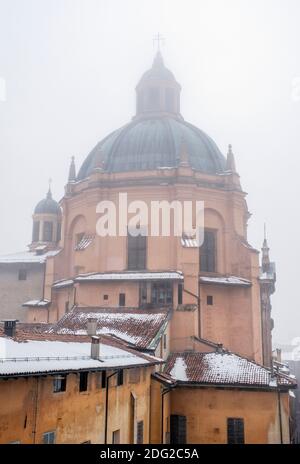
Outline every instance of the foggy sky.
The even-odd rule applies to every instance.
[[[130,120],[135,110],[135,87],[142,73],[151,66],[154,53],[152,38],[158,31],[167,39],[162,51],[166,63],[182,86],[181,108],[183,117],[209,134],[226,155],[228,143],[232,143],[243,188],[248,194],[247,200],[252,217],[249,222],[249,242],[260,249],[263,238],[263,225],[266,221],[272,259],[277,263],[277,290],[273,298],[274,335],[277,342],[290,342],[294,336],[300,336],[300,315],[298,298],[300,245],[298,240],[300,184],[299,180],[300,100],[292,87],[300,76],[300,0],[165,0],[0,0],[0,77],[6,81],[6,102],[0,102],[0,254],[22,251],[31,240],[31,216],[35,205],[46,194],[49,176],[53,179],[52,190],[57,201],[63,194],[71,155],[76,156],[77,169],[95,144],[110,132]]]

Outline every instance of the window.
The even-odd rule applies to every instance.
[[[102,379],[101,384],[102,388],[106,388],[106,382],[107,378],[106,371],[103,371],[102,374]]]
[[[34,242],[38,242],[39,240],[40,226],[40,222],[38,221],[34,221],[33,226],[33,230],[32,241]]]
[[[101,389],[106,388],[106,371],[101,371],[103,372],[98,372],[97,375],[96,388]]]
[[[205,230],[204,235],[204,241],[200,249],[200,271],[207,272],[216,272],[216,235],[215,231]]]
[[[143,444],[144,440],[144,425],[143,421],[138,421],[137,424],[137,444]]]
[[[166,282],[153,282],[151,286],[151,303],[154,305],[160,306],[165,305],[171,305],[173,301],[173,292],[172,283],[168,281]]]
[[[186,416],[176,415],[171,415],[170,418],[170,443],[173,444],[186,444]]]
[[[65,304],[65,313],[68,313],[69,311],[69,301],[66,301]]]
[[[182,305],[183,301],[183,285],[184,284],[180,283],[178,285],[178,305]]]
[[[120,444],[120,429],[113,431],[112,442],[114,444]]]
[[[88,387],[88,372],[82,372],[80,373],[79,384],[79,391],[82,392],[87,391]]]
[[[167,336],[165,333],[163,336],[163,348],[166,349],[167,347]]]
[[[209,295],[207,295],[207,305],[213,305],[213,296]]]
[[[43,225],[43,241],[46,242],[51,242],[53,239],[53,223],[48,221],[45,221]]]
[[[61,223],[58,223],[57,226],[57,235],[56,239],[58,243],[61,239]]]
[[[165,92],[165,99],[166,111],[170,112],[174,112],[175,110],[175,104],[174,106],[175,100],[175,96],[174,89],[170,88],[167,88]]]
[[[244,444],[244,419],[240,418],[228,418],[227,421],[227,435],[228,439],[227,440],[228,444]]]
[[[125,295],[124,293],[120,293],[119,296],[119,306],[125,306]]]
[[[76,234],[75,241],[75,250],[76,248],[80,243],[84,237],[85,235],[85,233],[83,232]]]
[[[147,303],[147,282],[140,282],[139,289],[139,304],[142,305],[146,305]]]
[[[47,432],[43,434],[43,444],[55,444],[56,435],[55,431],[50,431],[52,432]]]
[[[103,300],[108,300],[108,295],[106,294],[104,295],[103,296]]]
[[[67,380],[66,375],[61,375],[63,376],[58,376],[54,378],[53,383],[53,392],[56,393],[61,392],[65,392],[66,390],[66,384]]]
[[[117,386],[119,386],[123,385],[124,381],[124,372],[123,370],[119,370],[117,374]]]
[[[27,270],[25,269],[20,269],[18,273],[18,280],[23,281],[27,280]]]
[[[148,108],[146,109],[155,111],[159,110],[160,106],[160,101],[159,88],[155,87],[151,87],[148,91]]]
[[[128,234],[128,270],[146,270],[146,236],[141,235],[135,236]]]

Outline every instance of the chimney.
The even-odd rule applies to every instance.
[[[219,353],[223,353],[223,345],[222,343],[218,343],[217,346],[216,352]]]
[[[9,337],[14,337],[16,333],[16,323],[19,321],[15,319],[8,319],[1,321],[4,322],[4,334]]]
[[[96,335],[97,325],[97,319],[91,318],[89,318],[87,322],[87,333],[89,336],[93,336]]]
[[[92,336],[91,345],[91,358],[95,360],[98,360],[100,355],[100,337],[96,336]]]

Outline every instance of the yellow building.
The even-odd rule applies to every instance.
[[[149,418],[151,373],[160,360],[151,356],[136,352],[109,337],[96,337],[27,333],[18,329],[16,334],[9,333],[13,338],[1,333],[0,341],[0,443],[38,444],[43,443],[71,444],[90,443],[150,443],[150,427]]]

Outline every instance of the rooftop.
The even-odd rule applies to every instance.
[[[135,346],[140,349],[155,349],[160,338],[169,320],[169,313],[166,309],[156,310],[142,310],[131,308],[106,308],[76,307],[70,312],[64,315],[49,331],[49,333],[83,335],[87,335],[87,323],[89,319],[97,319],[97,335],[109,334]]]
[[[270,370],[256,363],[231,352],[212,352],[208,353],[194,352],[184,352],[180,353],[174,353],[169,356],[165,369],[165,373],[169,375],[179,384],[186,384],[220,385],[227,386],[271,388],[272,387],[292,388],[296,386],[295,381],[288,376],[277,374],[275,382]]]
[[[69,372],[76,372],[82,370],[100,370],[112,368],[118,368],[133,367],[138,365],[145,366],[160,363],[161,360],[152,356],[137,353],[111,340],[107,337],[101,337],[100,346],[100,357],[98,361],[91,358],[91,337],[65,336],[43,334],[39,334],[25,335],[12,339],[4,336],[0,336],[0,376],[36,375],[42,373]]]
[[[41,263],[39,264],[45,263],[47,258],[50,257],[56,256],[60,251],[61,250],[53,250],[46,252],[43,254],[38,254],[33,251],[27,251],[19,252],[12,254],[4,255],[0,256],[0,264],[6,264],[21,263],[25,264],[36,263]]]
[[[163,280],[183,280],[183,275],[181,271],[168,271],[164,272],[138,271],[137,272],[123,271],[124,272],[101,273],[82,274],[76,277],[75,281],[80,282],[90,281],[115,280]]]

